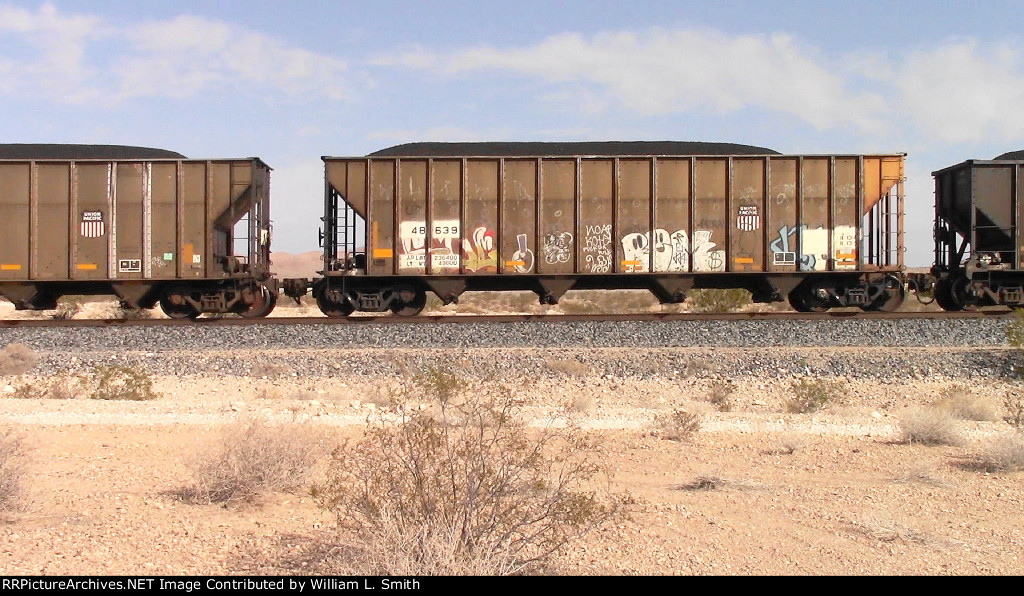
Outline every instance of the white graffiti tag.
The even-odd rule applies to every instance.
[[[556,264],[569,262],[571,255],[571,248],[573,240],[573,235],[568,232],[545,234],[543,251],[546,264]]]
[[[611,224],[586,226],[583,248],[587,269],[592,273],[610,273],[612,268],[611,235]]]
[[[671,233],[663,229],[655,229],[652,240],[647,233],[634,233],[624,236],[622,240],[623,252],[623,270],[627,272],[647,272],[650,268],[650,254],[654,250],[654,272],[689,272],[691,251],[693,256],[693,271],[725,271],[725,250],[714,250],[716,243],[710,241],[712,232],[704,230],[695,231],[692,247],[685,229]]]

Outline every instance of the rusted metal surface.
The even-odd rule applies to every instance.
[[[365,221],[365,241],[352,244],[366,246],[367,276],[481,274],[550,276],[661,273],[755,273],[900,271],[903,265],[903,155],[809,156],[598,156],[492,157],[467,155],[463,157],[414,157],[324,158],[328,185]]]
[[[237,276],[242,262],[249,278],[269,278],[269,167],[257,158],[234,160],[77,160],[43,159],[0,160],[0,294],[30,306],[34,296],[82,293],[115,293],[125,299],[138,298],[154,285],[150,281],[226,279]],[[235,225],[245,217],[249,223],[243,232]],[[238,237],[244,238],[243,246],[236,255]]]

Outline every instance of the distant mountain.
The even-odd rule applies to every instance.
[[[271,255],[271,270],[277,275],[278,279],[297,278],[306,278],[311,279],[318,276],[316,272],[323,269],[320,250],[295,254],[274,251]]]

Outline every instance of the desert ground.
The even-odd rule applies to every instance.
[[[523,388],[518,416],[533,430],[575,424],[602,448],[609,491],[631,497],[625,513],[558,552],[540,572],[563,574],[1020,574],[1024,531],[1019,523],[1024,494],[1021,472],[987,472],[976,463],[993,438],[1015,433],[1003,419],[1002,399],[1018,387],[1014,380],[989,380],[971,387],[958,380],[913,378],[891,382],[837,378],[835,399],[815,413],[789,413],[785,405],[794,392],[792,378],[719,379],[700,375],[635,379],[594,374],[585,351],[563,353],[541,380],[505,379]],[[317,427],[332,444],[361,435],[369,417],[394,410],[387,397],[408,388],[405,376],[344,376],[303,380],[278,370],[247,376],[209,374],[156,377],[154,388],[160,397],[147,401],[11,397],[10,387],[38,381],[31,375],[0,378],[0,426],[22,438],[23,493],[18,506],[5,512],[0,527],[1,574],[341,574],[361,572],[331,555],[347,538],[308,492],[323,468],[294,490],[270,492],[253,501],[196,504],[182,499],[182,490],[195,484],[197,466],[221,449],[237,421],[255,419]],[[904,441],[903,417],[910,411],[960,394],[989,405],[989,420],[956,420],[956,445],[929,445]],[[674,441],[657,422],[680,408],[699,415],[699,428]],[[711,403],[727,382],[728,407]],[[314,354],[279,353],[281,363]],[[314,356],[342,359],[345,353],[327,351]]]
[[[516,417],[530,434],[575,429],[597,446],[601,474],[586,487],[624,501],[621,514],[567,545],[530,573],[577,575],[952,574],[1010,575],[1024,573],[1024,530],[1019,522],[1024,499],[1020,433],[1005,421],[1021,403],[1021,381],[1011,376],[976,377],[969,371],[942,371],[943,350],[920,348],[925,367],[886,379],[871,376],[815,378],[779,369],[736,375],[712,366],[630,375],[631,351],[593,348],[562,349],[554,357],[540,349],[494,350],[479,353],[479,358],[540,361],[539,371],[483,380],[461,361],[438,360],[473,391],[492,382],[517,387]],[[370,423],[437,407],[436,401],[409,382],[414,370],[382,367],[371,373],[334,368],[332,373],[309,378],[289,371],[300,361],[350,362],[357,353],[351,350],[260,350],[260,365],[245,372],[208,368],[152,377],[155,399],[136,401],[92,399],[60,365],[0,377],[0,433],[21,445],[12,461],[20,471],[18,496],[0,514],[0,575],[41,574],[217,575],[222,574],[361,574],[374,572],[338,554],[357,542],[309,492],[329,477],[330,449],[361,437]],[[316,441],[318,455],[307,476],[288,488],[268,490],[251,499],[209,503],[187,498],[205,465],[238,439],[239,425],[254,421],[274,425],[295,442]],[[434,312],[535,312],[532,297],[468,298],[457,306],[427,305]],[[848,348],[823,354],[822,347],[787,348],[795,362],[868,354],[875,359],[897,358],[895,348]],[[753,359],[766,348],[671,348],[666,352],[700,361]],[[116,303],[71,299],[68,316],[83,318],[116,316]],[[823,380],[828,384],[820,409],[790,407],[799,386]],[[600,312],[602,297],[579,292],[548,312]],[[942,441],[922,440],[921,412],[935,414],[944,425]],[[314,305],[282,302],[274,316],[319,316]],[[625,292],[627,311],[657,309],[648,297]],[[55,313],[27,314],[0,302],[0,319],[50,317]],[[396,358],[395,350],[358,350],[360,358]],[[992,445],[1001,440],[1018,451],[995,456]],[[123,354],[99,352],[92,357],[114,361]],[[676,412],[686,412],[687,427],[672,422]],[[916,300],[908,295],[907,308],[924,309]],[[1013,349],[1004,347],[990,350],[1001,358]]]

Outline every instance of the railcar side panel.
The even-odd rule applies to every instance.
[[[178,227],[178,165],[174,163],[153,163],[149,169],[149,190],[150,210],[149,223],[151,248],[148,263],[144,263],[144,271],[148,267],[147,276],[158,279],[174,278],[178,276],[178,267],[183,255],[179,248]]]
[[[731,193],[733,198],[729,224],[733,226],[729,248],[730,258],[728,264],[731,271],[764,271],[764,231],[763,227],[765,170],[766,159],[734,159],[733,164]]]
[[[37,170],[34,181],[37,186],[37,213],[34,238],[34,250],[35,262],[31,269],[30,278],[36,280],[52,280],[67,279],[69,275],[69,240],[72,236],[70,213],[70,173],[67,165],[37,164]],[[45,222],[46,234],[40,234],[38,230],[40,221]]]
[[[568,159],[546,159],[541,162],[541,171],[539,176],[541,181],[539,243],[541,248],[536,271],[543,274],[571,274],[578,270],[575,255],[578,238],[576,201],[577,185],[576,160]]]
[[[801,235],[800,246],[801,270],[828,271],[830,237],[831,233],[830,220],[829,188],[830,184],[829,160],[818,158],[804,158],[801,169],[801,187],[802,191],[800,208],[801,214]]]
[[[624,253],[649,244],[650,262],[642,258],[626,262],[623,272],[689,272],[689,248],[688,239],[691,233],[691,177],[693,160],[688,158],[662,158],[657,161],[655,178],[656,198],[654,206],[654,229],[650,235],[637,233],[625,235],[622,240]]]
[[[0,201],[4,215],[0,220],[0,260],[7,266],[0,269],[0,280],[80,281],[226,277],[225,258],[233,256],[234,224],[250,212],[260,212],[252,218],[256,242],[265,247],[269,244],[267,181],[254,176],[261,166],[250,160],[233,162],[137,161],[10,161],[0,163]],[[254,266],[265,271],[268,263],[258,258]]]
[[[694,177],[693,233],[688,240],[690,264],[689,270],[696,272],[726,272],[728,237],[726,219],[727,209],[728,167],[729,163],[726,159],[714,158],[699,158],[696,162]]]
[[[580,200],[580,216],[579,227],[581,239],[577,246],[577,259],[583,271],[590,273],[608,273],[612,271],[616,256],[613,241],[615,193],[616,161],[609,159],[585,159],[581,161]],[[618,199],[620,207],[624,202],[621,196]]]
[[[554,276],[659,273],[764,273],[898,271],[902,266],[902,196],[890,192],[902,179],[903,156],[679,156],[477,157],[434,157],[326,158],[327,184],[358,212],[364,196],[369,196],[366,275],[449,276],[492,273]]]
[[[110,274],[110,278],[125,279],[142,279],[144,275],[144,254],[146,210],[144,180],[144,163],[126,163],[116,165],[115,177],[115,226],[112,232],[115,239],[113,261],[115,265]]]
[[[833,231],[830,255],[835,270],[857,270],[858,256],[857,240],[860,217],[857,206],[858,186],[858,160],[851,158],[835,158],[833,169],[832,225]]]
[[[465,210],[462,243],[462,272],[468,274],[493,274],[499,271],[500,250],[499,239],[499,160],[467,160],[466,165]]]
[[[429,273],[443,275],[459,274],[462,268],[463,214],[462,210],[464,195],[461,160],[432,160],[430,192],[430,227],[426,230],[430,240],[427,251],[430,259]]]
[[[502,257],[501,272],[509,274],[527,274],[536,272],[538,259],[543,258],[537,239],[538,172],[538,159],[507,159],[500,162],[500,166],[503,170],[501,227],[498,240]]]
[[[616,200],[617,206],[614,225],[609,229],[609,239],[615,250],[615,262],[618,272],[635,272],[639,266],[649,271],[652,266],[652,260],[659,257],[657,247],[651,242],[652,176],[652,162],[648,159],[631,159],[623,158],[618,160],[618,170],[615,182],[610,191]],[[635,251],[636,242],[626,238],[643,239],[647,246],[647,253]],[[668,247],[661,246],[662,252],[667,252]]]
[[[0,279],[26,279],[30,273],[29,261],[30,199],[30,182],[31,176],[30,163],[15,163],[13,164],[0,164],[0,207],[4,213],[0,220]]]
[[[396,245],[394,212],[395,208],[395,188],[396,162],[389,160],[374,160],[369,163],[368,191],[369,203],[367,222],[369,238],[367,252],[367,273],[374,275],[388,275],[398,273],[400,268],[396,266],[395,249],[403,250],[401,244]]]
[[[398,231],[398,273],[404,275],[422,275],[427,273],[428,238],[432,240],[434,235],[428,234],[427,223],[428,206],[427,193],[428,182],[427,178],[428,164],[427,160],[406,160],[401,163],[399,184],[397,196]]]
[[[112,163],[96,163],[80,162],[72,166],[72,184],[73,222],[77,227],[73,236],[75,240],[72,261],[71,278],[77,280],[101,280],[111,278],[108,258],[113,240],[111,233],[113,222],[111,216],[113,196]]]
[[[798,223],[799,219],[798,206],[799,183],[798,170],[799,158],[774,158],[770,161],[769,182],[769,196],[766,219],[768,227],[768,271],[781,273],[798,271],[800,264],[800,239]]]

